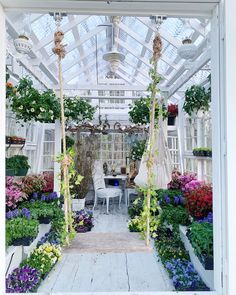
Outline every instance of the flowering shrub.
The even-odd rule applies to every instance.
[[[22,208],[22,210],[16,209],[11,211],[11,210],[6,213],[6,219],[9,219],[7,220],[19,217],[26,217],[24,218],[29,219],[31,218],[31,214],[29,210],[26,208]]]
[[[52,90],[48,90],[41,93],[33,87],[33,83],[31,79],[25,77],[21,79],[16,87],[16,95],[11,97],[11,109],[15,114],[17,119],[25,122],[32,121],[36,121],[44,123],[49,123],[53,122],[60,117],[60,104],[55,94]]]
[[[167,185],[168,189],[178,189],[184,192],[187,190],[186,185],[189,183],[194,180],[197,180],[196,175],[197,174],[193,173],[185,172],[182,176],[181,173],[177,171],[173,171],[172,175],[172,179]]]
[[[40,246],[33,251],[30,256],[21,263],[21,266],[25,266],[27,265],[31,267],[35,268],[40,271],[40,276],[43,278],[47,275],[52,268],[61,257],[61,250],[59,246],[53,245],[47,243]]]
[[[6,293],[27,293],[36,291],[37,288],[40,282],[40,274],[38,270],[34,268],[30,267],[26,265],[21,268],[17,268],[13,270],[11,274],[9,274],[6,280]]]
[[[145,150],[146,144],[146,140],[141,140],[137,142],[132,146],[131,151],[131,158],[133,161],[140,160],[141,160]]]
[[[20,188],[22,184],[22,182],[20,181],[16,181],[15,182],[14,177],[6,177],[6,204],[8,208],[12,209],[16,208],[17,204],[22,201],[26,198],[26,195],[22,192]]]
[[[200,180],[194,180],[196,179],[192,180],[186,184],[184,189],[185,193],[187,191],[192,191],[196,189],[202,185],[206,184],[205,183],[204,181]]]
[[[45,186],[46,183],[44,179],[43,175],[29,175],[22,178],[22,191],[28,195],[29,196],[30,196],[35,192],[41,192]]]
[[[86,232],[91,230],[93,226],[93,213],[89,211],[86,212],[85,210],[81,210],[73,213],[74,225],[76,232]]]
[[[197,219],[202,218],[207,216],[209,212],[212,212],[212,201],[213,197],[212,190],[212,186],[210,185],[203,185],[192,191],[186,192],[185,195],[187,201],[186,206],[190,215],[193,217]]]
[[[165,263],[165,267],[173,281],[174,286],[177,291],[194,291],[198,290],[200,291],[204,291],[208,290],[208,289],[201,279],[200,277],[194,268],[193,264],[189,261],[185,259],[182,260],[178,258],[179,259],[172,259],[168,261]]]
[[[53,173],[48,172],[44,172],[43,175],[43,176],[45,183],[42,190],[43,193],[52,192],[53,192],[54,186],[54,177]]]

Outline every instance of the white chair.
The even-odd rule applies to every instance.
[[[118,188],[106,188],[105,183],[103,172],[95,165],[96,169],[94,170],[93,177],[93,182],[95,195],[94,204],[93,210],[97,204],[97,198],[102,198],[106,200],[107,211],[107,215],[109,212],[109,199],[112,198],[118,197],[119,199],[119,209],[122,197],[122,190]]]
[[[125,190],[126,196],[126,206],[128,207],[130,203],[130,195],[132,194],[136,196],[138,196],[138,193],[136,189],[134,188],[126,188],[126,192]]]

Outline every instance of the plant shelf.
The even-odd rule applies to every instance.
[[[186,249],[189,253],[190,258],[192,263],[193,263],[194,267],[202,279],[205,284],[212,290],[214,290],[214,270],[205,270],[202,264],[199,259],[194,252],[194,250],[187,236],[186,237],[187,227],[185,226],[181,226],[180,224],[179,229],[181,238],[184,244]]]

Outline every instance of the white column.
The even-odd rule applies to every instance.
[[[55,157],[61,153],[61,125],[59,120],[56,120],[55,123],[55,140],[54,151],[54,155]],[[54,192],[55,190],[58,194],[60,191],[60,184],[58,178],[59,173],[60,175],[60,163],[54,161]]]
[[[224,1],[225,15],[224,19],[225,25],[224,31],[225,55],[224,61],[225,69],[225,97],[221,98],[225,100],[226,108],[226,127],[227,125],[226,134],[226,153],[227,161],[225,169],[227,179],[226,177],[227,196],[221,196],[225,200],[227,209],[226,213],[227,219],[227,223],[228,259],[228,290],[227,295],[235,295],[236,290],[235,283],[236,250],[236,231],[235,227],[236,221],[236,216],[235,212],[236,204],[236,184],[235,178],[236,156],[236,133],[235,129],[236,107],[236,85],[235,81],[236,73],[236,43],[235,39],[236,25],[236,5],[235,0]]]
[[[179,156],[179,160],[181,173],[185,172],[184,171],[184,162],[185,144],[185,118],[183,110],[183,107],[184,99],[181,99],[179,103],[178,104],[178,108],[177,127],[178,142]]]
[[[6,39],[5,18],[5,14],[2,6],[0,3],[0,34],[1,38],[0,55],[0,86],[1,84],[0,91],[0,106],[1,104],[0,113],[0,124],[1,128],[0,145],[0,152],[2,156],[0,158],[1,175],[0,180],[0,192],[1,196],[5,196],[5,139],[5,101],[6,97],[5,90],[6,76],[5,69],[6,65],[5,61],[6,57]],[[3,272],[5,267],[2,267],[0,278],[0,294],[3,294],[5,291],[5,277]],[[1,253],[5,253],[5,237],[3,227],[1,233],[2,231],[1,248]],[[0,208],[0,216],[5,216],[5,209],[4,202],[2,202]]]

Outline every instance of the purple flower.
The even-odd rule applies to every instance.
[[[180,198],[178,196],[174,196],[174,202],[177,206],[180,202]]]
[[[170,199],[168,195],[166,195],[164,196],[164,200],[168,205],[170,203]]]
[[[44,195],[41,196],[41,201],[45,201],[46,200],[46,196]]]
[[[12,273],[8,275],[8,276],[6,280],[6,293],[27,293],[33,291],[38,285],[40,281],[40,274],[38,270],[34,268],[32,268],[28,266],[23,266],[25,267],[14,269]]]
[[[28,219],[32,218],[31,217],[31,214],[29,210],[27,208],[23,208],[21,212],[23,214],[21,215]]]
[[[35,192],[33,194],[33,199],[38,199],[38,194],[39,193]]]
[[[6,219],[12,219],[13,218],[13,214],[12,211],[8,211],[6,214]]]

